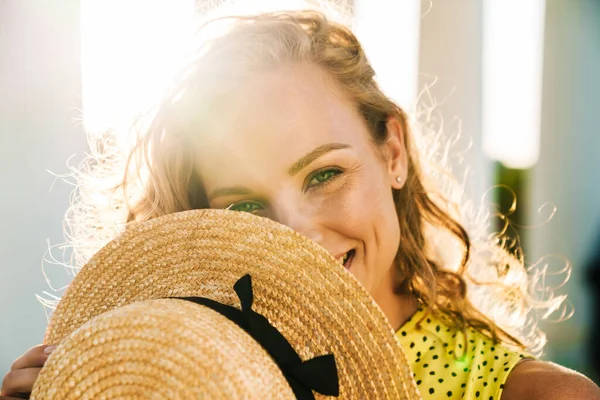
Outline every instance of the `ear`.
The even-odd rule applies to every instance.
[[[382,149],[384,153],[386,165],[391,186],[395,189],[401,189],[404,185],[406,181],[408,169],[408,157],[404,139],[405,132],[402,125],[396,116],[389,116],[386,122],[386,128],[388,133],[388,137],[382,145]]]

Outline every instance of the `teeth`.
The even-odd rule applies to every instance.
[[[349,257],[349,253],[344,254],[343,256],[338,259],[338,261],[340,264],[344,264],[348,259]]]

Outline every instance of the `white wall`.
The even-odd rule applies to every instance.
[[[447,136],[460,133],[460,137],[453,149],[458,152],[466,148],[464,164],[460,165],[458,157],[453,160],[453,170],[459,174],[463,172],[466,165],[470,170],[466,193],[474,198],[479,199],[492,184],[492,165],[482,152],[482,137],[481,133],[482,119],[482,92],[481,88],[482,70],[482,4],[480,0],[454,0],[450,1],[434,0],[422,0],[421,34],[419,68],[419,90],[428,90],[422,94],[422,104],[435,105],[435,110],[443,120],[443,131]],[[432,104],[430,97],[435,100]]]
[[[550,223],[529,233],[530,250],[528,254],[530,261],[547,254],[558,254],[567,257],[572,263],[573,274],[568,284],[561,292],[567,293],[575,309],[575,316],[565,323],[544,325],[549,337],[548,357],[556,361],[576,368],[585,369],[585,342],[589,323],[588,298],[589,294],[585,282],[585,265],[600,231],[600,2],[596,0],[547,0],[547,7],[545,45],[542,118],[541,157],[531,176],[531,207],[528,211],[532,224],[542,221],[542,216],[536,217],[536,208],[547,201],[555,203],[558,212]],[[554,270],[561,265],[554,263]]]
[[[47,317],[34,295],[48,289],[41,273],[41,261],[47,246],[47,238],[53,243],[63,242],[61,223],[68,201],[69,186],[59,182],[50,190],[54,177],[45,170],[63,174],[67,170],[65,164],[68,157],[76,153],[81,156],[85,141],[81,129],[73,125],[79,113],[76,109],[80,104],[79,41],[79,2],[75,0],[0,0],[0,175],[2,182],[0,189],[0,376],[4,376],[13,360],[30,347],[42,341]]]

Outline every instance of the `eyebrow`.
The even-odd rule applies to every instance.
[[[328,143],[320,146],[305,155],[297,161],[289,168],[288,173],[291,177],[295,175],[315,160],[320,157],[332,151],[342,149],[349,148],[350,146],[345,144],[335,143]]]
[[[207,196],[209,201],[217,197],[225,196],[240,195],[248,195],[252,193],[249,189],[241,186],[234,186],[236,187],[221,188],[214,191]]]
[[[289,168],[288,173],[291,177],[295,175],[315,160],[320,157],[332,151],[341,149],[350,148],[351,146],[345,144],[335,143],[328,143],[320,146],[305,155],[297,161]],[[252,194],[252,191],[245,187],[241,186],[233,186],[235,187],[220,188],[212,192],[207,196],[209,201],[210,201],[217,197],[241,195],[248,195]]]

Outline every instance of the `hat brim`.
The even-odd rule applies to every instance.
[[[35,383],[31,398],[46,399],[152,398],[167,399],[295,399],[294,395],[280,369],[265,350],[250,336],[227,318],[207,307],[181,300],[155,299],[130,304],[95,317],[69,335],[50,356]]]
[[[300,234],[271,220],[244,213],[220,210],[194,210],[169,215],[133,225],[97,253],[73,280],[52,316],[47,330],[45,343],[57,344],[77,328],[98,315],[136,301],[168,297],[200,296],[240,308],[239,301],[231,289],[240,277],[249,272],[252,276],[255,297],[253,309],[267,318],[293,345],[303,360],[324,354],[334,353],[338,367],[341,398],[376,398],[413,399],[420,398],[409,364],[397,338],[383,313],[354,276],[347,271],[323,248]]]

